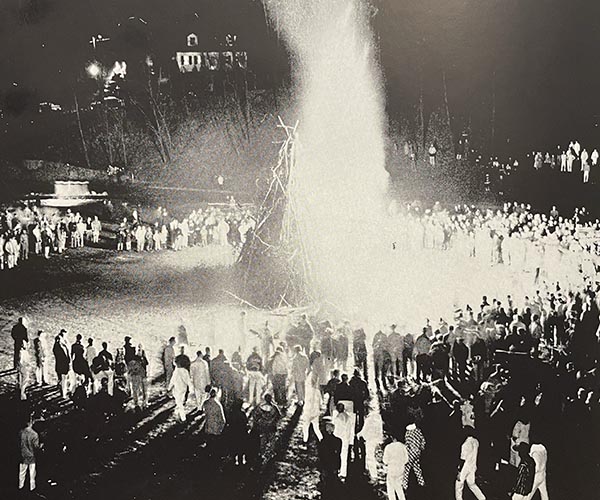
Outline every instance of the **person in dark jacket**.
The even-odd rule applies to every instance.
[[[534,459],[530,455],[530,444],[525,442],[520,442],[512,448],[519,453],[520,463],[517,472],[516,482],[513,491],[512,500],[523,500],[527,499],[533,489],[536,466]]]
[[[361,374],[359,370],[355,369],[352,377],[350,380],[349,384],[352,391],[352,395],[354,406],[354,411],[356,414],[356,435],[363,429],[367,403],[370,399],[370,395],[367,383],[361,378]]]
[[[328,493],[331,495],[332,491],[336,486],[338,482],[338,476],[341,465],[341,454],[342,440],[334,435],[335,426],[330,417],[325,420],[325,432],[322,439],[318,445],[318,449],[320,464],[321,479],[323,484],[323,493]]]
[[[90,368],[85,358],[84,352],[84,348],[82,344],[82,335],[77,333],[75,343],[72,344],[71,349],[71,354],[73,370],[75,374],[84,377],[84,385],[87,386],[91,378]]]
[[[228,416],[228,424],[227,433],[230,445],[230,451],[235,459],[235,466],[246,465],[247,456],[249,449],[249,426],[248,417],[243,408],[243,401],[240,399],[236,399]]]
[[[367,356],[366,339],[366,335],[363,329],[358,329],[353,332],[353,349],[355,364],[366,376],[367,372]]]
[[[460,336],[455,343],[452,350],[452,355],[454,363],[454,375],[462,379],[466,374],[466,367],[469,354],[469,349],[464,343],[464,339]]]
[[[251,437],[256,451],[255,458],[257,462],[261,453],[264,453],[267,444],[273,436],[277,428],[277,424],[281,417],[280,411],[272,402],[272,396],[269,394],[265,394],[263,402],[255,407],[251,415],[252,425]]]
[[[28,342],[28,334],[27,329],[24,324],[24,320],[21,316],[13,327],[11,333],[14,343],[14,369],[17,369],[19,362],[19,355],[21,350],[24,343]]]
[[[133,358],[136,354],[136,350],[135,348],[131,343],[131,337],[127,336],[124,339],[124,359],[126,364],[128,365],[129,363]]]
[[[55,358],[55,370],[58,380],[58,386],[61,391],[61,396],[66,397],[67,393],[68,378],[68,374],[70,370],[70,359],[68,351],[63,344],[60,336],[56,336],[53,348],[53,354]]]

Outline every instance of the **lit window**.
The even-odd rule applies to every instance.
[[[187,43],[188,47],[194,47],[198,45],[198,39],[196,35],[192,33],[187,36]]]

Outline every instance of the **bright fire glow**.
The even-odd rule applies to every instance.
[[[384,167],[385,112],[381,78],[365,5],[357,0],[304,0],[300,2],[265,1],[278,22],[293,54],[300,102],[299,123],[299,141],[296,170],[293,175],[292,194],[316,277],[325,297],[350,315],[362,315],[382,291],[376,279],[382,261],[377,256],[387,248],[383,229],[387,203],[388,175]]]

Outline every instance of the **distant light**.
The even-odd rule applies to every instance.
[[[93,78],[97,78],[101,75],[102,71],[102,69],[99,64],[94,62],[95,63],[91,63],[87,66],[86,70],[89,76]]]

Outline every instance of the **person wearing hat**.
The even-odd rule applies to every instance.
[[[515,485],[512,491],[512,500],[526,500],[532,492],[534,483],[536,468],[536,464],[534,460],[530,455],[530,444],[525,442],[520,442],[511,448],[518,453],[520,458],[520,463],[518,467]]]
[[[325,432],[322,439],[319,443],[318,448],[320,463],[321,478],[323,483],[323,490],[326,491],[334,487],[338,479],[341,463],[342,440],[334,435],[335,425],[331,417],[325,417],[323,420],[325,428]]]

